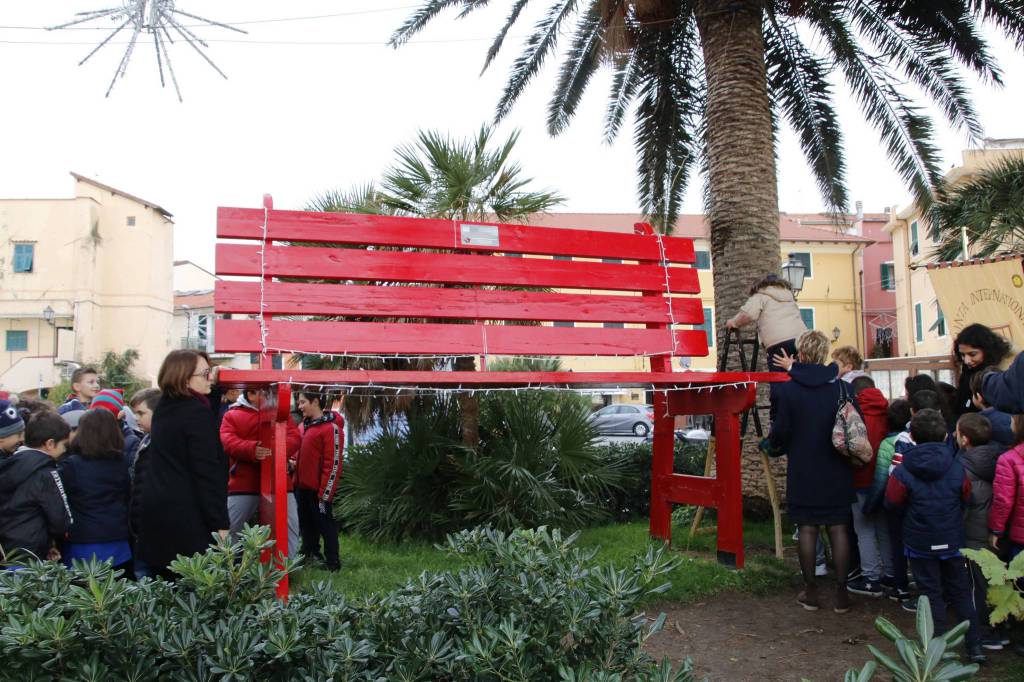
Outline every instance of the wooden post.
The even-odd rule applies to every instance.
[[[708,440],[708,449],[706,453],[704,472],[704,477],[710,477],[712,471],[712,467],[715,450],[715,441],[713,437]],[[692,522],[689,537],[691,541],[698,531],[701,525],[703,519],[705,506],[698,506]]]

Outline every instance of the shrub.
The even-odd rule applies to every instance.
[[[625,462],[609,457],[595,444],[596,432],[588,420],[589,404],[578,396],[555,392],[527,391],[520,393],[486,393],[480,400],[480,444],[474,449],[462,445],[459,405],[451,397],[418,398],[408,413],[408,425],[399,433],[387,432],[364,448],[352,450],[340,486],[336,511],[343,527],[377,539],[400,540],[407,537],[439,539],[448,532],[484,523],[504,530],[545,525],[577,528],[610,518],[612,507],[609,502],[624,479]]]
[[[884,617],[878,617],[875,621],[875,628],[895,645],[897,657],[890,657],[872,645],[868,645],[868,649],[878,662],[890,671],[893,680],[913,682],[955,682],[974,678],[980,666],[974,663],[966,665],[961,663],[954,649],[962,643],[969,626],[968,621],[964,621],[942,635],[935,635],[929,600],[922,595],[918,600],[916,615],[916,639],[906,637],[899,628]],[[868,661],[861,670],[848,670],[844,678],[844,682],[867,682],[873,678],[878,664],[874,661]]]
[[[604,455],[609,461],[618,462],[622,469],[622,484],[611,492],[606,503],[610,514],[617,522],[649,517],[650,504],[652,445],[649,441],[638,443],[613,443],[604,447]],[[694,475],[703,475],[705,458],[707,450],[706,446],[676,441],[674,447],[674,472]]]
[[[990,616],[990,624],[995,625],[1005,621],[1011,617],[1018,620],[1024,619],[1024,591],[1021,586],[1021,580],[1024,576],[1024,553],[1018,554],[1009,564],[1005,563],[996,555],[988,549],[965,549],[961,552],[979,566],[988,583],[987,594],[987,602],[993,607]]]
[[[54,563],[34,563],[21,571],[0,573],[0,651],[3,657],[0,680],[270,680],[529,680],[534,679],[692,681],[688,663],[679,671],[655,663],[643,650],[644,642],[663,625],[664,614],[649,627],[645,616],[635,616],[639,599],[667,588],[659,583],[675,562],[652,548],[622,569],[592,566],[593,553],[573,547],[574,538],[543,529],[506,534],[486,528],[449,536],[445,549],[470,558],[470,567],[457,573],[424,574],[394,592],[349,602],[322,583],[282,604],[270,596],[282,570],[258,563],[261,550],[268,546],[266,528],[247,528],[238,542],[222,541],[202,555],[176,561],[171,567],[182,576],[175,584],[145,580],[135,584],[118,578],[107,563],[78,563],[71,572]]]

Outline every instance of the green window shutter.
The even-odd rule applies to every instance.
[[[807,329],[811,330],[815,329],[814,309],[812,308],[800,308],[800,314]]]
[[[805,278],[809,278],[813,277],[812,264],[812,258],[810,252],[797,252],[792,255],[803,265],[805,270],[804,275]]]
[[[699,250],[695,252],[695,262],[694,267],[698,270],[710,270],[711,268],[710,251]]]
[[[916,341],[921,342],[923,341],[923,336],[924,330],[923,330],[922,307],[920,303],[914,304],[915,326],[915,335]]]
[[[32,273],[34,265],[34,244],[19,243],[14,245],[14,251],[13,268],[15,273]]]
[[[937,320],[936,324],[937,328],[937,334],[940,336],[946,336],[946,326],[945,321],[944,314],[940,306],[936,305],[937,309]]]
[[[708,347],[714,347],[714,336],[715,332],[714,325],[714,318],[712,308],[705,307],[703,308],[704,322],[699,328],[705,331],[707,337]]]
[[[880,267],[881,283],[881,288],[884,290],[890,290],[894,289],[894,279],[893,274],[894,266],[890,263],[882,263]]]
[[[910,228],[910,253],[915,256],[919,254],[919,230],[917,221],[912,221]]]
[[[24,352],[28,350],[28,332],[23,330],[6,330],[5,349],[9,352]]]

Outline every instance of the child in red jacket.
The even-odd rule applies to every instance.
[[[228,506],[231,533],[234,537],[241,531],[246,523],[256,522],[259,505],[260,481],[260,462],[273,454],[269,443],[260,442],[260,410],[266,399],[265,393],[250,388],[240,394],[237,400],[224,415],[220,428],[220,437],[225,454],[229,457]],[[300,532],[297,505],[289,477],[288,484],[288,556],[294,556],[299,547]],[[286,442],[286,452],[289,463],[293,462],[300,443],[300,433],[290,418],[287,423]]]
[[[340,414],[323,408],[330,406],[327,395],[312,392],[299,393],[297,405],[303,417],[303,435],[295,472],[295,487],[302,538],[302,554],[308,558],[320,557],[320,537],[324,542],[324,560],[328,570],[334,571],[340,568],[337,524],[333,516],[332,503],[341,476],[344,445],[344,421]]]

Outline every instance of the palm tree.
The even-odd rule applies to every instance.
[[[347,191],[330,191],[314,197],[307,205],[307,210],[370,213],[470,221],[496,220],[500,222],[525,221],[530,214],[545,212],[563,202],[563,198],[553,191],[528,189],[532,181],[510,157],[520,134],[514,131],[504,142],[495,143],[490,126],[482,126],[475,137],[459,141],[437,131],[419,131],[415,143],[402,145],[395,150],[396,160],[384,173],[379,185],[369,184]],[[462,416],[463,443],[474,447],[479,440],[479,402],[476,396],[461,394],[459,400]],[[385,404],[357,401],[356,411],[363,423],[374,413],[387,412],[397,406],[392,399]],[[455,371],[476,371],[475,357],[461,356],[454,360]],[[420,368],[433,363],[404,360],[377,360],[376,364],[397,370],[396,363],[411,364]],[[337,366],[337,360],[311,359],[309,367]],[[356,360],[364,368],[376,361]],[[351,365],[353,360],[341,360]]]
[[[941,190],[930,214],[931,237],[939,242],[935,255],[941,260],[953,260],[964,256],[964,236],[967,242],[967,252],[978,257],[986,257],[998,252],[1024,248],[1024,156],[1012,156],[990,166],[968,182]]]
[[[780,259],[775,139],[783,119],[796,133],[828,210],[842,211],[848,205],[842,135],[834,104],[833,72],[841,75],[864,116],[877,130],[887,154],[921,206],[928,207],[940,177],[938,153],[932,141],[933,121],[913,99],[911,87],[925,95],[954,127],[977,139],[982,133],[960,66],[992,84],[1001,84],[999,71],[978,28],[985,21],[1024,49],[1024,2],[1020,0],[571,0],[547,0],[545,12],[528,35],[497,104],[496,120],[504,119],[548,58],[555,54],[561,33],[570,35],[547,112],[548,133],[556,135],[568,126],[592,77],[602,66],[613,73],[603,136],[614,140],[632,109],[638,196],[643,211],[664,231],[670,233],[689,179],[698,168],[706,177],[705,201],[711,246],[717,334],[722,337],[725,322],[744,301],[750,282],[766,272],[778,272]],[[460,7],[459,19],[491,4],[489,0],[426,0],[390,38],[397,48],[447,9]],[[483,69],[490,65],[531,0],[514,0],[486,55]]]

